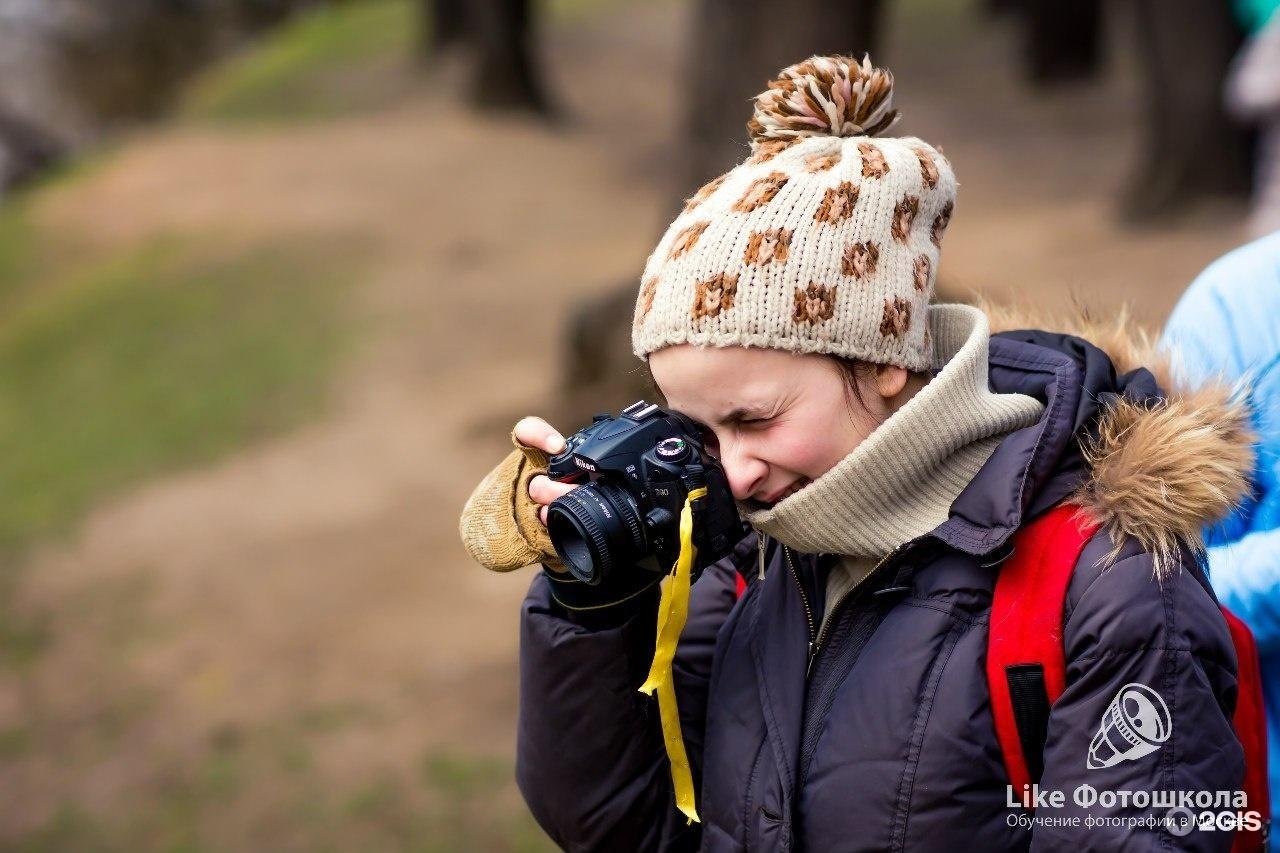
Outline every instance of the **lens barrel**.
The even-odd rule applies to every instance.
[[[590,585],[598,585],[619,566],[626,567],[643,555],[645,545],[642,522],[637,504],[624,488],[605,482],[593,482],[572,490],[549,504],[547,526],[551,542],[575,578]]]

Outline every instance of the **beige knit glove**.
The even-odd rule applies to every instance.
[[[512,433],[512,441],[517,449],[510,454],[479,483],[463,507],[459,530],[464,546],[473,559],[492,571],[506,572],[539,562],[554,571],[566,571],[551,543],[546,529],[539,517],[540,506],[529,496],[528,483],[534,477],[546,473],[549,459],[545,451],[523,444]]]

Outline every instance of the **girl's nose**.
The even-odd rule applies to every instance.
[[[743,501],[750,497],[764,481],[768,471],[766,463],[749,455],[739,452],[731,451],[721,456],[721,460],[732,494],[736,500]]]

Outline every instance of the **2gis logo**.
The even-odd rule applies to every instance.
[[[1263,823],[1261,814],[1256,811],[1203,811],[1197,812],[1185,806],[1175,806],[1167,812],[1162,822],[1171,834],[1177,837],[1185,837],[1193,831],[1256,832],[1262,829]]]

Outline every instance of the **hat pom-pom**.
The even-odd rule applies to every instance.
[[[893,76],[888,70],[872,66],[868,56],[860,62],[850,56],[832,56],[815,56],[785,69],[755,99],[754,113],[747,125],[753,148],[772,140],[791,142],[810,136],[875,136],[890,127],[899,117],[893,106]]]

